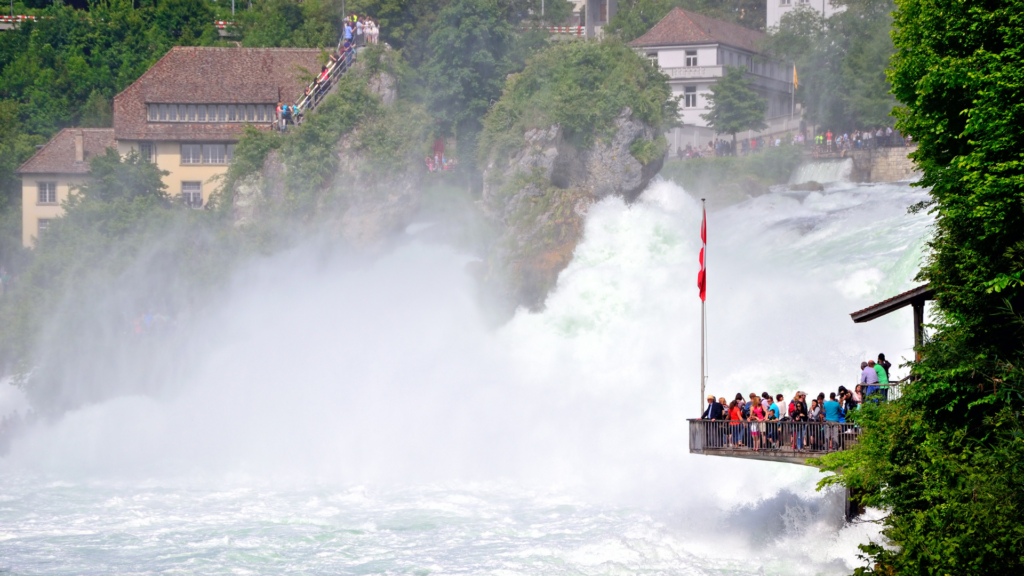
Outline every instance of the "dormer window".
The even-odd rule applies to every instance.
[[[275,105],[270,104],[147,104],[147,115],[149,122],[200,123],[269,123],[275,120]]]

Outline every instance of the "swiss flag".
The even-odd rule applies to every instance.
[[[705,261],[706,239],[706,210],[702,210],[703,213],[701,231],[701,235],[702,245],[699,256],[700,270],[698,274],[697,283],[699,290],[699,296],[702,301],[706,301],[706,274]]]

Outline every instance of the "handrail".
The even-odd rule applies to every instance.
[[[331,88],[337,79],[349,69],[354,61],[355,55],[355,49],[350,47],[344,49],[338,59],[330,63],[327,70],[328,74],[326,80],[320,81],[320,73],[310,84],[296,106],[301,116],[308,110],[315,108]]]
[[[768,454],[791,456],[815,455],[847,450],[859,442],[860,428],[855,424],[832,422],[763,421],[758,422],[742,421],[689,419],[689,440],[690,452],[706,454],[734,454],[738,452],[764,452]]]

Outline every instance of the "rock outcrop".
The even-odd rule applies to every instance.
[[[363,248],[379,243],[406,226],[419,210],[421,194],[420,181],[424,170],[419,163],[393,167],[389,171],[372,169],[370,160],[358,148],[359,135],[358,130],[345,135],[338,143],[338,173],[332,185],[331,193],[321,195],[319,212],[328,215],[327,228],[353,246]]]
[[[626,107],[614,121],[614,130],[610,136],[597,140],[590,148],[582,149],[569,142],[559,125],[526,131],[522,146],[508,155],[490,158],[484,173],[483,209],[500,231],[499,238],[491,250],[482,274],[489,293],[498,295],[499,301],[513,308],[522,304],[533,310],[541,309],[560,272],[567,266],[582,235],[585,215],[590,204],[609,196],[619,196],[630,202],[636,199],[662,167],[663,155],[659,153],[645,165],[630,152],[639,144],[657,145],[661,136],[658,130],[634,117],[630,109]]]
[[[288,190],[289,164],[276,149],[266,155],[261,171],[235,181],[232,190],[232,213],[236,228],[271,222],[276,214],[285,210],[289,193],[312,198],[312,217],[327,232],[357,248],[365,248],[379,244],[395,232],[404,228],[418,211],[420,200],[420,181],[425,170],[420,162],[398,162],[385,168],[374,162],[360,143],[360,136],[365,126],[358,125],[340,137],[335,145],[337,166],[326,182],[312,190]],[[367,90],[378,97],[385,108],[392,106],[397,97],[395,78],[384,71],[368,76]]]

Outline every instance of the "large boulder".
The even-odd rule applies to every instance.
[[[664,157],[659,153],[645,163],[634,156],[633,150],[657,148],[661,138],[660,131],[635,117],[628,106],[614,119],[612,134],[596,140],[590,148],[581,148],[566,139],[559,125],[525,131],[521,147],[509,154],[490,158],[484,173],[483,207],[486,214],[497,226],[501,233],[491,250],[482,273],[489,293],[498,295],[498,301],[510,308],[522,305],[532,310],[540,310],[559,273],[570,263],[576,245],[582,236],[585,214],[591,203],[609,196],[617,196],[633,202],[661,169]]]

